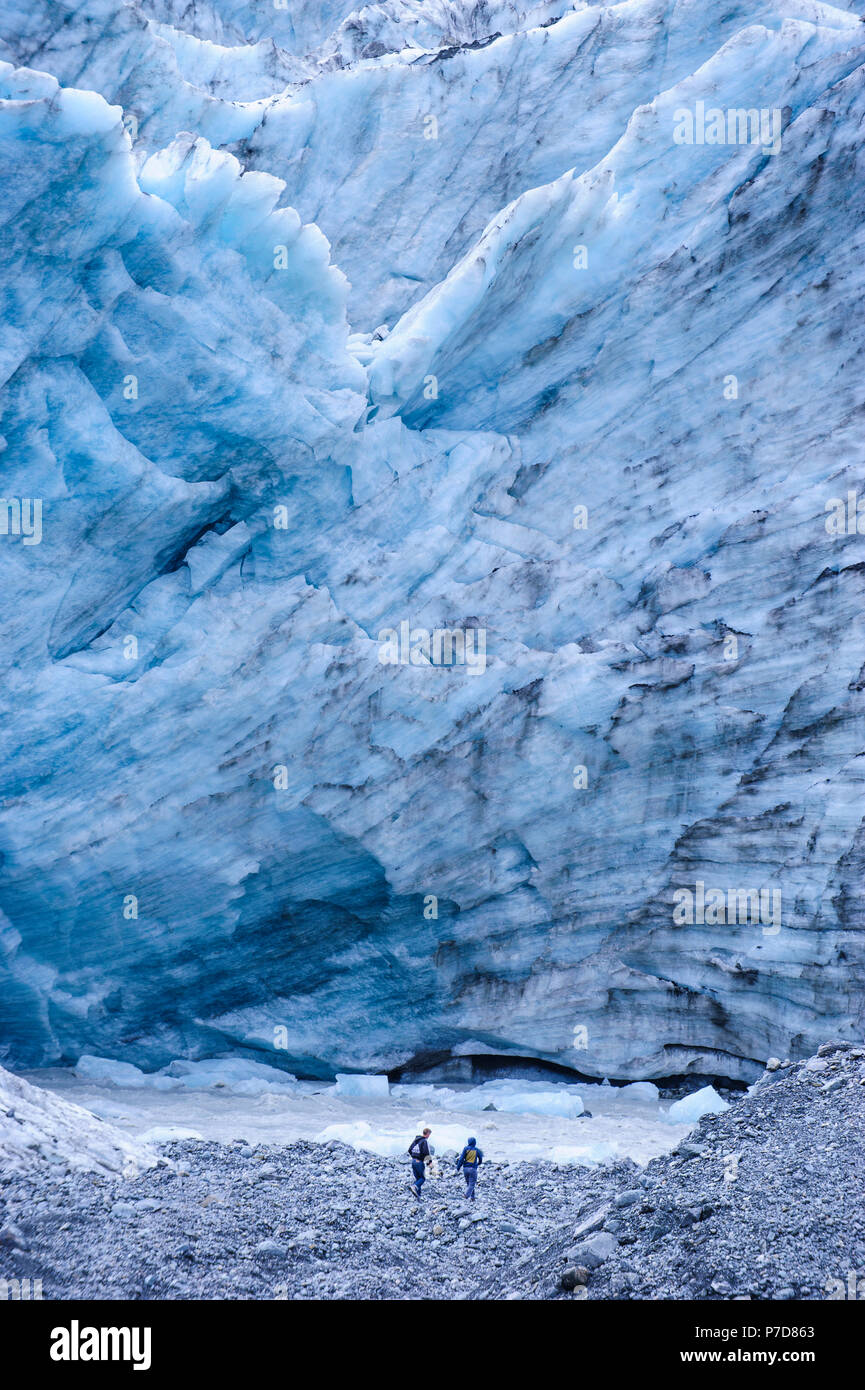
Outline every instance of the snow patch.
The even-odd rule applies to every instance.
[[[81,1171],[118,1172],[128,1177],[157,1164],[160,1160],[144,1141],[134,1140],[89,1112],[0,1068],[0,1172],[32,1172],[37,1165],[51,1165],[61,1174],[68,1169]]]

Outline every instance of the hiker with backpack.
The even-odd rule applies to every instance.
[[[409,1184],[409,1189],[417,1201],[421,1199],[421,1188],[426,1179],[426,1171],[425,1162],[433,1151],[429,1143],[430,1127],[425,1127],[420,1135],[416,1136],[409,1147],[408,1153],[411,1158],[414,1177],[414,1182]]]
[[[475,1201],[475,1188],[479,1167],[483,1159],[483,1153],[477,1146],[477,1140],[470,1136],[456,1163],[457,1172],[462,1168],[466,1184],[466,1192],[467,1200]]]

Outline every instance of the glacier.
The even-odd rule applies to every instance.
[[[95,1055],[151,1072],[233,1054],[306,1077],[419,1070],[454,1059],[533,1059],[585,1077],[635,1081],[685,1074],[753,1081],[767,1056],[808,1056],[827,1035],[859,1036],[865,1023],[863,562],[856,510],[862,488],[864,27],[853,7],[802,0],[631,0],[610,6],[426,0],[257,6],[238,0],[0,0],[0,427],[3,684],[0,732],[0,1057],[7,1066],[48,1067]],[[678,141],[684,113],[777,112],[778,140]],[[443,666],[429,657],[435,633],[484,634],[484,663]],[[408,632],[408,654],[382,660],[383,634]]]

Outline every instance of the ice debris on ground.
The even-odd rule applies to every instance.
[[[423,1124],[422,1120],[417,1120],[417,1127],[410,1125],[398,1134],[389,1133],[376,1129],[364,1120],[340,1122],[327,1126],[316,1137],[318,1142],[327,1143],[337,1140],[363,1151],[386,1156],[406,1155],[409,1143]],[[467,1138],[463,1127],[454,1125],[435,1126],[431,1144],[431,1151],[440,1155],[449,1150],[460,1151]]]
[[[566,1083],[553,1086],[548,1083],[517,1080],[499,1079],[483,1083],[471,1090],[459,1094],[458,1101],[460,1110],[483,1111],[493,1108],[497,1111],[515,1113],[559,1116],[572,1119],[579,1116],[584,1108],[580,1093],[576,1086]]]
[[[615,1159],[621,1155],[621,1147],[616,1142],[599,1140],[580,1145],[555,1145],[550,1152],[550,1161],[566,1166],[577,1165],[586,1166],[599,1165]]]
[[[611,1088],[614,1101],[626,1105],[658,1105],[660,1094],[658,1087],[652,1082],[634,1082],[621,1087]]]
[[[668,1122],[679,1124],[695,1124],[705,1115],[721,1113],[730,1108],[728,1103],[709,1085],[672,1103],[666,1115]]]
[[[143,1131],[139,1137],[141,1142],[158,1145],[188,1140],[203,1141],[203,1135],[194,1129],[178,1125],[157,1125]]]
[[[158,1072],[147,1073],[129,1063],[83,1054],[74,1067],[76,1074],[85,1079],[112,1084],[121,1087],[150,1087],[160,1091],[224,1089],[238,1096],[257,1096],[270,1094],[293,1093],[297,1090],[297,1078],[292,1074],[264,1064],[237,1057],[225,1057],[195,1061],[177,1059]]]
[[[345,1097],[363,1097],[383,1099],[387,1099],[389,1095],[389,1087],[388,1078],[383,1075],[337,1074],[336,1075],[335,1094]]]

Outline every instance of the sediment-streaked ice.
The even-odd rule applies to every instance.
[[[438,4],[292,6],[291,15],[238,3],[0,3],[0,248],[2,492],[33,529],[1,536],[4,679],[0,725],[0,1037],[6,1062],[34,1067],[101,1055],[156,1075],[180,1057],[198,1065],[234,1052],[330,1085],[335,1072],[381,1073],[452,1056],[547,1060],[580,1074],[579,1099],[594,1109],[587,1078],[754,1077],[766,1056],[807,1056],[829,1034],[862,1034],[865,963],[861,533],[827,529],[827,505],[861,490],[862,230],[865,225],[863,28],[853,8],[799,0],[639,0],[554,14],[548,6]],[[781,114],[779,145],[676,143],[677,112],[700,104]],[[436,631],[484,640],[482,663],[435,667],[424,653]],[[391,665],[382,651],[407,630],[409,651]],[[234,1076],[228,1087],[293,1083]]]

